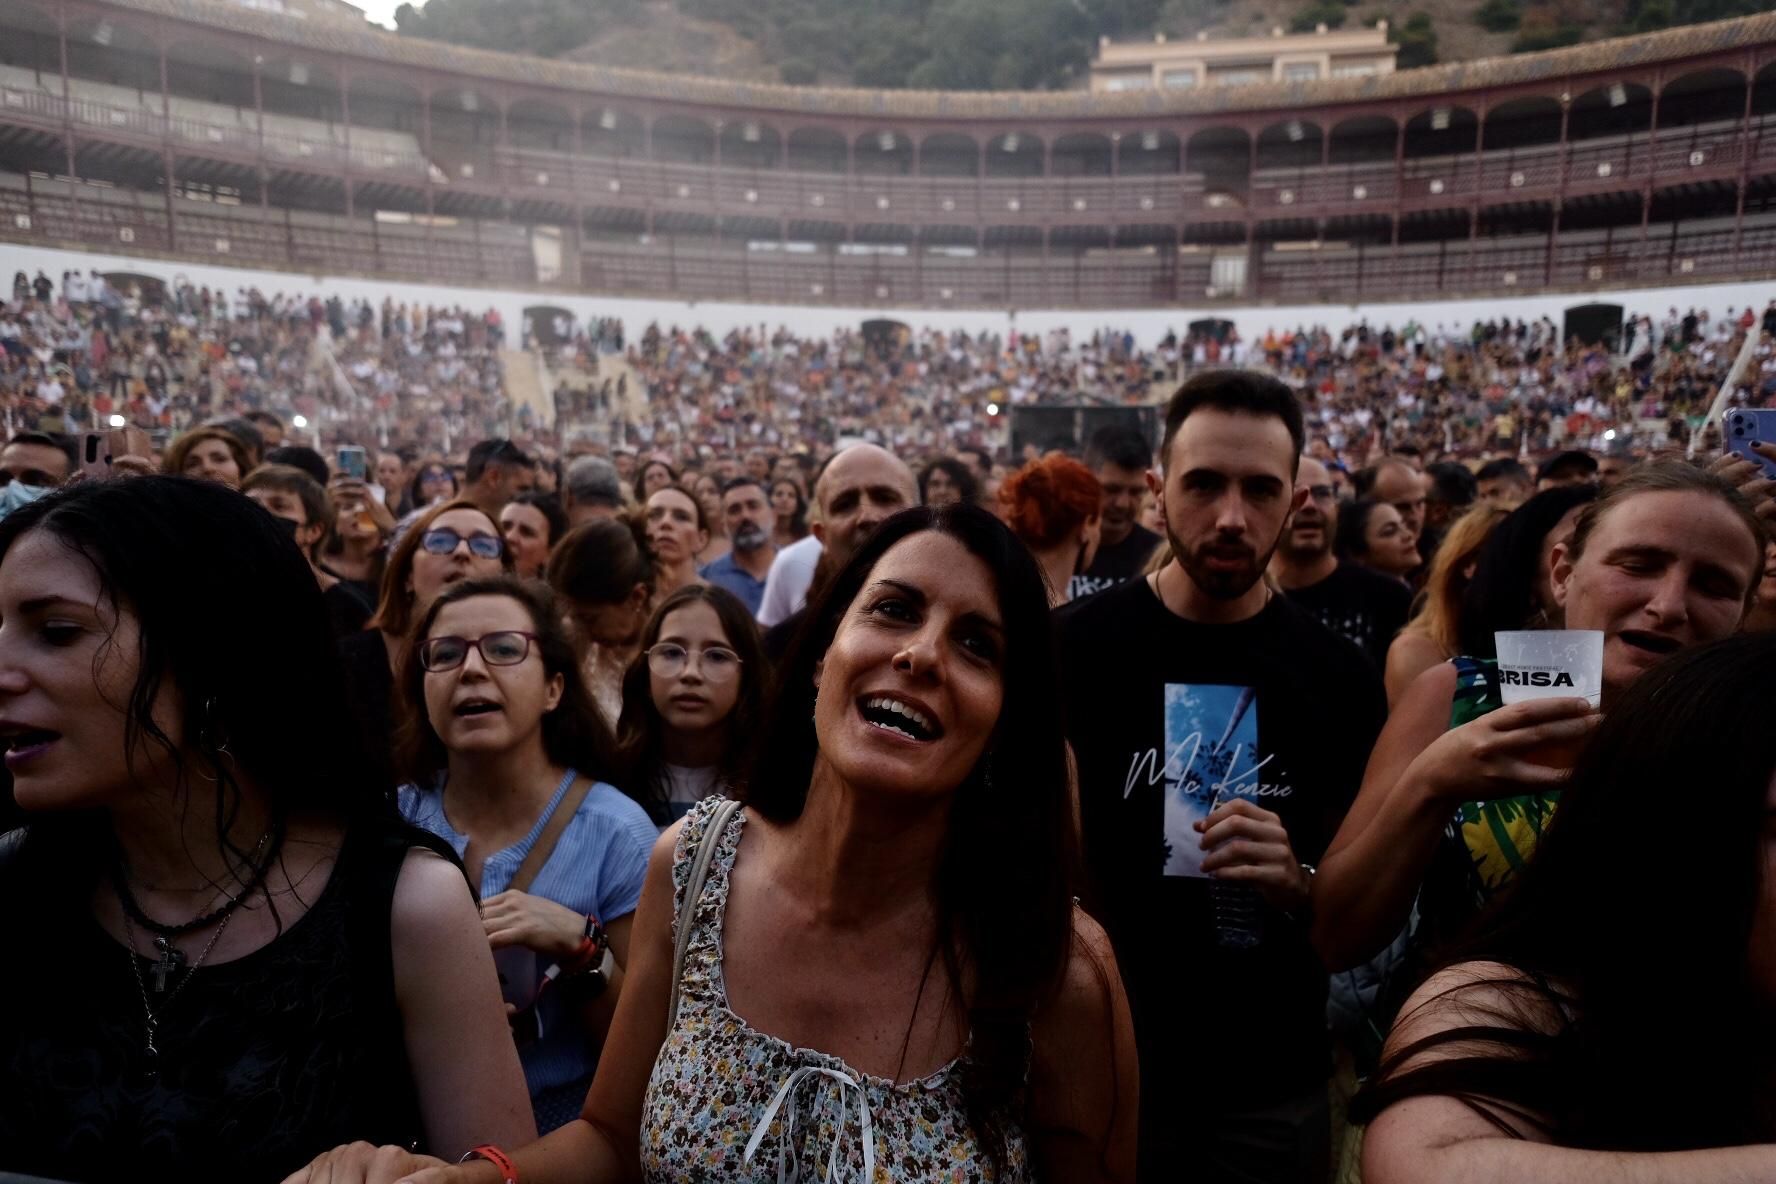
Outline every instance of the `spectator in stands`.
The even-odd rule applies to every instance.
[[[446,848],[400,820],[357,737],[316,583],[282,527],[246,499],[208,483],[153,477],[85,482],[25,507],[0,522],[0,612],[13,793],[32,819],[0,858],[0,933],[11,950],[54,951],[54,964],[12,958],[0,1016],[0,1130],[8,1169],[75,1180],[114,1177],[122,1164],[148,1178],[279,1179],[340,1142],[425,1143],[452,1160],[485,1139],[529,1139],[534,1132],[475,902]]]
[[[807,502],[800,484],[795,480],[782,476],[770,482],[770,500],[776,524],[773,534],[773,544],[779,551],[808,536]]]
[[[387,553],[386,543],[389,536],[385,507],[383,517],[374,512],[368,497],[354,494],[348,485],[334,494],[336,511],[333,534],[323,548],[325,570],[353,587],[373,605],[380,602],[382,581]]]
[[[766,704],[769,673],[756,623],[743,604],[725,589],[701,583],[684,586],[663,599],[644,631],[639,654],[625,675],[618,739],[623,761],[623,781],[662,831],[698,802],[715,794],[727,795],[741,773],[741,762],[757,734]]]
[[[339,648],[346,665],[356,718],[361,722],[369,750],[380,760],[379,774],[393,778],[394,687],[409,632],[443,590],[454,583],[510,572],[510,561],[496,520],[474,503],[461,498],[427,508],[394,545],[382,576],[378,607],[365,631],[343,639]]]
[[[655,492],[645,506],[645,518],[649,548],[656,571],[656,598],[663,599],[680,588],[705,582],[699,574],[697,555],[707,543],[709,535],[700,502],[678,487],[665,487]]]
[[[10,484],[15,483],[37,489],[48,489],[63,485],[73,473],[76,463],[74,451],[55,437],[42,432],[21,432],[15,434],[0,451],[0,483]]]
[[[788,647],[822,562],[832,571],[843,565],[868,535],[888,517],[916,504],[917,484],[910,467],[891,453],[873,444],[855,444],[831,457],[815,482],[815,498],[820,514],[812,525],[810,538],[793,545],[774,563],[772,577],[777,580],[760,611],[761,624],[767,625],[766,651],[775,661]]]
[[[1636,463],[1633,458],[1617,452],[1607,453],[1598,461],[1597,480],[1602,488],[1607,489],[1616,484],[1630,472]]]
[[[583,456],[575,459],[568,466],[565,479],[566,497],[565,502],[571,528],[618,514],[623,502],[621,482],[613,465],[602,457]]]
[[[1569,450],[1558,454],[1542,464],[1537,473],[1537,491],[1544,491],[1557,485],[1572,484],[1594,484],[1598,477],[1598,462],[1590,453],[1578,450]]]
[[[1548,747],[1580,744],[1596,726],[1597,708],[1583,699],[1541,699],[1501,707],[1491,637],[1464,605],[1462,658],[1429,670],[1408,688],[1378,742],[1358,797],[1323,863],[1315,885],[1315,944],[1335,970],[1367,959],[1398,935],[1416,898],[1420,920],[1415,941],[1432,957],[1508,883],[1534,852],[1556,803],[1571,760]],[[1749,501],[1729,483],[1680,461],[1648,465],[1584,507],[1570,540],[1556,549],[1552,580],[1566,628],[1604,630],[1603,707],[1607,712],[1641,675],[1671,653],[1736,632],[1752,601],[1763,567],[1765,531]],[[1500,543],[1515,541],[1508,521],[1488,540],[1481,567]],[[1478,573],[1469,600],[1483,588]]]
[[[1510,512],[1500,506],[1483,502],[1473,507],[1450,527],[1431,560],[1417,613],[1388,647],[1385,663],[1385,682],[1391,709],[1412,682],[1427,669],[1454,658],[1460,651],[1461,605],[1478,566],[1479,555],[1489,536]]]
[[[706,566],[729,554],[732,544],[728,535],[722,504],[722,481],[712,473],[699,473],[691,484],[691,491],[702,510],[704,520],[709,529],[709,540],[698,556],[699,567]]]
[[[433,458],[423,462],[417,467],[405,499],[409,516],[456,497],[459,487],[455,476],[448,465],[439,459]]]
[[[375,483],[382,491],[382,498],[387,509],[398,518],[411,511],[411,507],[402,508],[399,504],[404,495],[408,480],[408,466],[399,454],[385,451],[377,454],[373,472]]]
[[[543,579],[551,547],[568,531],[567,517],[552,494],[529,492],[517,495],[501,510],[499,518],[507,550],[511,556],[514,575],[525,579]]]
[[[237,436],[220,428],[204,427],[186,433],[174,440],[164,456],[162,467],[163,473],[209,480],[238,489],[243,478],[253,467],[245,448]]]
[[[729,554],[703,568],[701,574],[704,579],[735,594],[755,617],[761,605],[765,583],[777,551],[773,538],[775,518],[766,486],[756,478],[742,475],[728,482],[723,491],[723,513],[732,547]]]
[[[245,451],[246,463],[241,472],[242,476],[262,462],[266,446],[257,424],[242,415],[213,420],[203,426],[219,429],[234,437]]]
[[[1363,566],[1406,585],[1423,563],[1415,535],[1390,503],[1371,500],[1358,500],[1340,508],[1334,548],[1340,561]]]
[[[1427,501],[1427,479],[1408,458],[1393,456],[1384,459],[1357,474],[1354,489],[1358,501],[1372,500],[1387,503],[1393,507],[1406,531],[1416,540],[1424,529]]]
[[[656,572],[648,551],[645,523],[639,513],[626,513],[573,527],[552,552],[546,577],[574,619],[587,648],[586,665],[588,684],[607,725],[614,727],[622,712],[622,676],[635,655],[654,600]]]
[[[571,632],[547,586],[503,577],[466,581],[444,591],[416,624],[400,676],[403,706],[410,723],[402,744],[402,813],[446,841],[469,866],[508,1006],[540,1134],[578,1117],[619,999],[635,911],[657,831],[640,806],[608,782],[615,767],[615,740],[590,699]]]
[[[535,461],[509,440],[502,438],[479,441],[469,451],[465,470],[463,497],[473,502],[496,520],[503,507],[515,497],[532,489],[535,481]]]
[[[1427,561],[1434,555],[1447,528],[1474,503],[1478,495],[1476,478],[1466,465],[1453,461],[1439,461],[1428,464],[1424,471],[1426,498],[1424,525],[1419,536],[1419,548]]]
[[[1475,474],[1479,499],[1507,510],[1514,510],[1535,492],[1533,475],[1519,462],[1509,458],[1498,458],[1483,465]]]
[[[978,504],[980,487],[968,467],[952,457],[938,457],[927,464],[920,474],[919,482],[921,503],[936,507],[958,504]]]
[[[1369,1122],[1363,1177],[1374,1184],[1414,1184],[1453,1180],[1619,1180],[1719,1182],[1776,1178],[1766,1101],[1767,1045],[1747,1035],[1771,1030],[1772,977],[1772,809],[1776,751],[1768,742],[1776,640],[1766,635],[1721,641],[1673,657],[1621,690],[1565,784],[1555,822],[1487,924],[1411,996],[1390,1034],[1383,1066],[1353,1107],[1353,1119]],[[1678,841],[1658,842],[1660,875],[1600,875],[1646,842],[1649,821],[1670,818],[1673,788],[1683,786],[1683,817],[1708,820]],[[1703,981],[1719,984],[1702,1007],[1671,1008]]]
[[[653,493],[659,489],[680,483],[676,469],[666,460],[656,456],[648,459],[635,476],[633,490],[635,504],[645,506]]]
[[[318,561],[319,548],[333,530],[334,510],[326,491],[307,474],[291,466],[268,464],[255,469],[242,485],[242,491],[285,525],[306,559],[321,590],[336,639],[348,637],[365,629],[374,605],[354,587],[325,569]]]
[[[1747,632],[1760,632],[1776,630],[1776,539],[1766,543],[1765,554],[1765,565],[1752,608],[1748,614],[1743,627]]]
[[[1339,507],[1325,465],[1306,455],[1298,463],[1296,490],[1307,489],[1307,499],[1291,514],[1270,563],[1268,573],[1289,598],[1308,611],[1325,626],[1358,646],[1380,671],[1386,661],[1387,648],[1406,621],[1412,595],[1397,577],[1380,573],[1361,561],[1345,562],[1335,546],[1343,521],[1356,507]]]
[[[978,487],[984,492],[993,477],[993,463],[991,453],[986,449],[978,447],[963,447],[955,450],[955,457],[968,468]]]
[[[260,434],[262,448],[261,455],[283,445],[286,429],[283,420],[273,412],[262,410],[254,410],[247,413],[243,418],[254,425]]]
[[[1093,565],[1073,579],[1069,599],[1076,600],[1137,576],[1162,539],[1136,522],[1142,496],[1148,488],[1152,451],[1149,442],[1139,431],[1113,426],[1097,431],[1086,450],[1086,464],[1093,469],[1103,492],[1101,540]]]
[[[1013,472],[1000,485],[998,495],[1002,517],[1015,536],[1033,553],[1044,576],[1051,608],[1067,603],[1074,577],[1090,566],[1101,538],[1102,489],[1089,468],[1060,452],[1053,452]]]

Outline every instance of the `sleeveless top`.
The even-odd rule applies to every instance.
[[[649,1184],[820,1181],[836,1184],[897,1184],[904,1181],[982,1182],[996,1180],[991,1160],[967,1120],[960,1083],[967,1053],[924,1078],[899,1084],[854,1070],[837,1056],[796,1046],[752,1028],[730,1008],[722,975],[722,932],[733,864],[747,813],[738,809],[718,836],[705,833],[716,798],[692,807],[678,841],[673,867],[676,919],[684,916],[683,897],[698,847],[704,841],[717,842],[702,892],[694,904],[676,1019],[655,1062],[645,1095],[640,1144],[643,1179]],[[997,1184],[1023,1184],[1031,1178],[1024,1133],[1012,1125],[1007,1130],[1005,1172]]]
[[[0,947],[14,952],[0,977],[0,1168],[72,1181],[124,1179],[279,1181],[327,1149],[356,1140],[414,1146],[423,1132],[394,989],[390,918],[395,882],[410,844],[393,832],[350,833],[320,896],[271,943],[240,958],[197,968],[170,1002],[157,1004],[159,1072],[147,1073],[142,993],[124,947],[93,920],[84,894],[34,895],[19,858],[0,858]],[[151,987],[149,958],[136,962]]]

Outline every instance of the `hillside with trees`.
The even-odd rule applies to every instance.
[[[1058,89],[1081,86],[1098,37],[1240,35],[1281,27],[1300,32],[1387,21],[1403,67],[1537,50],[1770,9],[1776,0],[430,0],[420,9],[404,3],[395,16],[401,34],[518,53],[760,81],[921,89]]]

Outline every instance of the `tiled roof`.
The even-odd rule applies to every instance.
[[[1776,44],[1776,11],[1543,52],[1399,71],[1388,75],[1176,91],[1086,92],[977,92],[798,87],[721,80],[561,61],[461,47],[333,21],[307,20],[204,0],[110,0],[122,8],[270,39],[288,46],[493,80],[579,91],[581,103],[632,98],[683,102],[766,113],[937,119],[1031,119],[1181,116],[1419,98],[1428,101],[1449,93],[1507,86],[1627,67],[1652,67],[1658,63]]]

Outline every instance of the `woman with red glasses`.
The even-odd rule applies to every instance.
[[[430,508],[411,525],[395,545],[384,568],[377,611],[364,631],[346,638],[341,643],[355,715],[362,725],[365,744],[380,763],[374,772],[382,784],[394,785],[392,753],[394,677],[400,666],[408,631],[414,621],[424,615],[441,592],[455,583],[511,571],[499,525],[474,503],[455,499]]]
[[[552,1130],[579,1115],[619,993],[631,927],[657,831],[641,806],[603,780],[612,765],[613,739],[591,702],[573,640],[553,594],[541,583],[500,577],[459,582],[436,596],[410,636],[399,681],[406,718],[400,758],[408,783],[399,794],[404,816],[453,845],[481,897],[483,920],[494,954],[540,1131]]]

